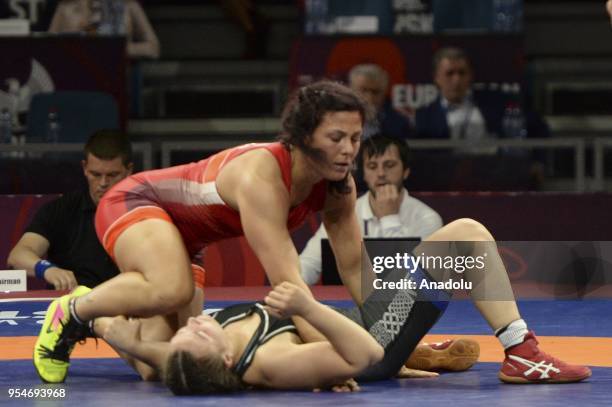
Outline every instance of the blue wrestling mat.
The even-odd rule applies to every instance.
[[[0,340],[6,341],[0,349],[0,405],[31,405],[104,406],[127,405],[152,407],[170,405],[174,407],[193,405],[249,406],[292,405],[325,406],[363,405],[382,406],[437,405],[470,406],[480,405],[511,406],[557,406],[571,403],[591,406],[596,405],[611,406],[612,367],[594,367],[592,377],[584,383],[557,385],[503,385],[497,378],[499,363],[478,363],[467,372],[441,374],[439,378],[421,379],[396,379],[373,383],[361,383],[361,392],[348,394],[318,393],[303,391],[253,391],[224,396],[175,397],[161,384],[144,382],[120,359],[74,359],[66,383],[58,385],[42,385],[29,359],[9,360],[18,349],[11,348],[9,341],[36,336],[48,301],[5,301],[0,303]],[[602,300],[583,301],[524,301],[519,304],[523,317],[539,336],[572,336],[598,338],[602,341],[608,341],[612,335],[612,324],[609,317],[612,301]],[[464,301],[453,301],[431,334],[490,335],[490,330],[470,302]],[[53,389],[64,396],[55,398],[9,397],[10,389],[42,390]],[[237,301],[212,301],[206,305],[211,308],[219,308]],[[349,306],[349,301],[325,301],[336,306]]]

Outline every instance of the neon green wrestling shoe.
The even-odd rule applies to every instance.
[[[65,380],[70,362],[70,354],[78,341],[85,339],[88,329],[87,325],[80,325],[71,318],[69,307],[70,299],[83,295],[91,291],[89,287],[79,286],[71,292],[53,301],[48,308],[40,333],[35,344],[33,362],[39,376],[45,383],[61,383]]]

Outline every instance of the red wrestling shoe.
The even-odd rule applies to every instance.
[[[512,347],[505,351],[506,356],[498,375],[501,381],[508,383],[526,384],[535,383],[569,383],[581,381],[591,376],[591,371],[587,366],[570,365],[543,352],[538,347],[538,342],[534,334],[530,331],[525,337],[523,343]]]
[[[480,352],[479,343],[471,339],[460,338],[458,339],[450,339],[443,342],[429,344],[424,343],[417,346],[404,366],[409,368],[423,370],[439,370],[462,371],[466,370],[473,366],[478,359]]]

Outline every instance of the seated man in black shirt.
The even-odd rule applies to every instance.
[[[36,214],[32,222],[26,229],[24,234],[10,253],[7,262],[10,267],[17,269],[26,269],[28,276],[46,280],[47,284],[58,290],[72,289],[78,285],[93,287],[118,274],[118,269],[102,247],[95,233],[94,218],[96,207],[102,195],[114,185],[132,172],[132,150],[127,136],[119,131],[109,130],[102,130],[93,134],[85,145],[82,166],[88,185],[88,191],[74,191],[44,205]]]

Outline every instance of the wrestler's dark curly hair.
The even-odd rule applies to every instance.
[[[294,146],[315,160],[322,160],[322,152],[309,146],[314,130],[320,125],[324,115],[328,112],[355,111],[359,113],[363,123],[372,117],[372,111],[366,101],[348,87],[340,83],[327,80],[323,80],[299,88],[292,94],[286,104],[281,117],[282,129],[279,139],[287,148]],[[340,193],[347,193],[351,192],[348,182],[349,173],[346,178],[340,181],[330,182],[330,189]]]

